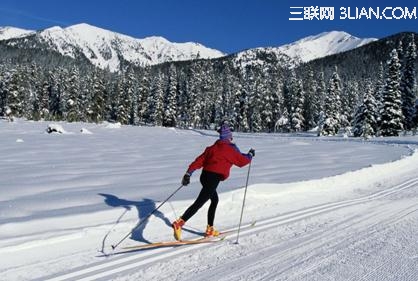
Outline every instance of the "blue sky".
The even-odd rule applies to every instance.
[[[345,31],[357,37],[372,37],[381,38],[402,31],[413,31],[418,32],[418,19],[382,20],[370,19],[344,20],[338,19],[341,15],[340,7],[350,7],[352,12],[356,8],[369,7],[383,9],[387,7],[408,7],[410,11],[416,7],[418,17],[418,2],[410,0],[344,0],[340,1],[320,0],[169,0],[120,0],[116,1],[106,0],[97,1],[87,0],[2,0],[0,4],[0,26],[11,26],[38,30],[57,25],[63,27],[79,23],[86,23],[138,38],[142,38],[155,35],[164,37],[173,42],[182,42],[193,41],[227,53],[231,53],[250,48],[268,46],[279,46],[307,36],[333,30]],[[315,20],[289,21],[291,8],[295,7],[334,7],[334,20]],[[394,16],[399,16],[402,11],[397,9]],[[391,16],[392,8],[387,14]]]

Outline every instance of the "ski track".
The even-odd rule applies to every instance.
[[[152,250],[137,251],[130,253],[110,255],[104,261],[91,264],[87,267],[77,268],[63,274],[56,274],[39,280],[59,281],[64,280],[105,280],[123,278],[122,273],[128,273],[139,278],[144,274],[148,277],[153,272],[159,280],[204,280],[208,278],[214,280],[333,280],[331,267],[335,266],[345,258],[342,249],[348,248],[352,251],[360,251],[357,256],[367,255],[367,251],[361,252],[362,247],[355,247],[355,244],[361,244],[367,249],[374,250],[369,244],[379,243],[379,233],[394,231],[396,224],[417,216],[417,205],[413,203],[396,208],[397,212],[393,213],[393,208],[385,208],[386,198],[401,194],[411,188],[416,193],[418,186],[418,176],[381,191],[358,198],[313,206],[259,221],[254,227],[241,231],[240,238],[246,240],[241,243],[250,246],[233,245],[234,237],[229,237],[218,245],[197,244],[176,248],[163,248]],[[369,214],[356,215],[344,218],[335,218],[334,222],[326,222],[316,229],[308,230],[304,233],[292,233],[298,237],[283,237],[277,245],[263,244],[258,247],[252,243],[252,237],[262,235],[276,237],[275,242],[280,228],[290,227],[302,221],[307,221],[325,214],[343,213],[352,210],[355,215],[355,208],[360,204],[370,204]],[[405,261],[387,254],[384,260],[370,268],[362,275],[364,268],[360,268],[355,276],[344,276],[346,280],[395,280],[379,273],[381,269],[389,267],[399,274]],[[211,257],[205,268],[189,268],[184,264],[185,260],[212,254],[218,250],[227,255],[223,257]],[[179,262],[183,272],[165,272],[163,263]],[[418,270],[412,270],[409,275],[396,280],[418,280]],[[322,272],[321,278],[315,279],[309,277],[312,272]],[[417,256],[411,256],[410,262],[418,266]],[[284,274],[288,277],[285,279],[279,277]],[[239,264],[250,265],[244,268]]]

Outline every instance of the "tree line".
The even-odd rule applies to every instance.
[[[336,67],[329,73],[308,68],[290,68],[283,66],[279,59],[261,51],[256,55],[263,59],[263,63],[256,63],[260,60],[238,64],[234,56],[211,60],[196,60],[185,62],[172,62],[150,67],[138,68],[128,65],[119,73],[112,73],[79,63],[52,65],[27,60],[17,62],[11,59],[0,60],[0,116],[23,117],[32,120],[56,120],[92,122],[112,121],[132,125],[149,125],[188,128],[211,128],[226,118],[233,124],[236,130],[244,132],[296,132],[316,129],[319,135],[334,135],[342,131],[355,136],[369,137],[377,135],[388,136],[397,135],[403,131],[413,130],[417,127],[416,92],[416,49],[415,40],[412,34],[402,47],[402,42],[387,55],[387,62],[381,62],[380,67],[364,79],[353,76],[340,77],[341,68]]]

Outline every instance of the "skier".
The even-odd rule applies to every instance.
[[[182,180],[182,185],[187,186],[190,182],[190,178],[193,172],[198,169],[203,168],[200,178],[202,186],[200,193],[194,203],[186,210],[182,216],[172,223],[175,240],[181,240],[181,235],[182,227],[210,198],[211,202],[207,214],[207,226],[205,234],[206,237],[214,236],[218,236],[219,232],[213,227],[216,209],[218,202],[218,195],[216,189],[220,181],[226,180],[229,176],[230,168],[234,165],[242,167],[250,163],[255,154],[255,150],[251,148],[247,154],[242,154],[237,147],[232,141],[232,132],[227,123],[223,123],[218,131],[219,135],[219,139],[212,145],[206,148],[205,151],[192,162]]]

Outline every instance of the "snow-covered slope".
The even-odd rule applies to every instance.
[[[62,133],[48,134],[44,132],[49,123],[18,120],[10,123],[0,119],[0,183],[2,194],[0,208],[0,279],[9,281],[42,280],[125,280],[290,280],[294,281],[311,280],[380,280],[418,281],[418,246],[416,240],[418,229],[418,154],[413,152],[418,145],[418,137],[378,138],[367,141],[350,138],[318,138],[311,135],[257,134],[233,133],[237,144],[244,152],[252,146],[258,151],[252,164],[243,220],[244,226],[255,220],[255,226],[241,230],[239,244],[235,244],[236,234],[229,236],[221,243],[146,250],[107,256],[102,253],[112,253],[111,247],[129,232],[134,232],[116,249],[116,253],[126,246],[173,239],[170,223],[190,205],[200,190],[199,171],[193,174],[190,185],[181,189],[149,219],[144,219],[175,190],[188,164],[208,145],[216,141],[216,133],[156,127],[117,126],[112,124],[57,123]],[[217,190],[220,198],[215,223],[221,231],[238,225],[248,168],[235,168],[227,181],[221,183]],[[184,239],[199,237],[206,224],[207,204],[185,226]],[[133,230],[139,221],[145,223]]]
[[[33,33],[35,32],[31,30],[27,30],[13,27],[0,27],[0,40],[6,40],[12,38],[16,38],[28,35]]]
[[[354,49],[378,39],[368,38],[360,39],[345,32],[335,31],[330,32],[324,32],[317,35],[304,38],[293,43],[282,46],[277,50],[293,58],[297,58],[304,62],[306,62],[318,58]]]
[[[293,65],[303,62],[307,62],[311,60],[351,50],[376,40],[378,40],[373,38],[365,38],[363,39],[355,37],[345,32],[335,31],[325,32],[316,35],[307,37],[299,40],[292,43],[277,47],[270,47],[266,48],[264,47],[251,49],[241,52],[236,55],[236,64],[243,65],[250,63],[258,63],[250,58],[255,58],[261,54],[265,55],[267,54],[274,55],[279,58],[287,58],[288,64]]]
[[[162,37],[150,37],[143,39],[138,39],[83,23],[64,28],[58,27],[52,27],[36,33],[35,39],[45,44],[51,49],[57,51],[63,55],[75,58],[81,53],[95,65],[101,68],[108,68],[112,71],[118,71],[121,61],[125,60],[139,66],[152,65],[170,61],[177,61],[194,59],[199,58],[215,58],[225,55],[220,51],[208,48],[200,44],[191,42],[183,43],[173,43]]]
[[[121,58],[137,65],[152,65],[170,61],[188,60],[198,58],[213,58],[223,56],[223,52],[208,48],[200,44],[191,42],[185,43],[173,43],[161,37],[150,37],[143,39],[139,39],[113,32],[86,24],[78,24],[63,29],[59,27],[54,27],[40,32],[39,35],[44,41],[49,42],[50,46],[61,53],[68,56],[75,56],[78,49],[94,64],[99,67],[104,68],[108,67],[113,71],[119,69]]]
[[[173,43],[162,37],[155,36],[139,39],[93,26],[88,24],[82,23],[65,28],[53,27],[37,32],[10,27],[0,28],[0,40],[30,36],[35,34],[34,40],[45,43],[47,47],[60,53],[74,58],[82,54],[95,65],[101,68],[108,68],[112,71],[119,70],[121,61],[125,60],[139,66],[152,65],[170,61],[179,61],[200,58],[215,58],[225,56],[225,54],[217,50],[208,48],[200,44],[191,42],[183,43]],[[304,38],[293,43],[277,47],[263,47],[246,50],[235,54],[235,66],[241,67],[251,64],[263,64],[265,60],[273,60],[285,66],[292,66],[299,63],[350,50],[376,40],[372,38],[363,39],[355,37],[345,32],[331,31]],[[37,44],[31,44],[32,48]],[[12,42],[10,44],[17,45]]]

